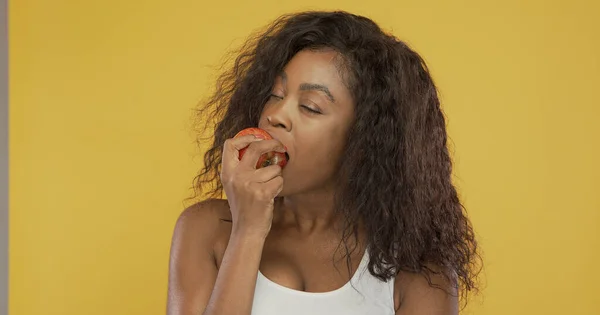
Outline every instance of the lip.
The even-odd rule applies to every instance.
[[[273,139],[277,140],[283,144],[286,151],[285,154],[287,158],[288,162],[289,163],[291,159],[291,155],[289,151],[288,147],[280,138],[276,136],[272,133],[266,130],[265,131],[270,134]]]
[[[286,157],[288,161],[288,163],[290,162],[291,158],[288,147],[279,139],[274,137],[274,139],[275,139],[282,143],[284,146],[286,152],[285,153]]]

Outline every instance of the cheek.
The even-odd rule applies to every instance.
[[[339,162],[342,147],[340,141],[340,139],[331,137],[325,137],[321,139],[302,144],[302,154],[301,161],[298,161],[299,166],[303,171],[310,172],[316,177],[329,176],[333,173]]]
[[[308,133],[295,136],[296,160],[291,163],[288,168],[284,169],[284,178],[287,182],[284,186],[287,194],[323,186],[326,185],[334,178],[340,162],[343,157],[341,156],[344,145],[343,140],[346,135],[341,135],[341,131],[336,131],[331,130],[320,130],[316,133]],[[315,134],[322,135],[318,137],[314,137]]]

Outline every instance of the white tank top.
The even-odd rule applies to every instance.
[[[367,267],[369,259],[366,250],[358,268],[349,282],[342,287],[333,291],[313,293],[296,290],[278,284],[268,279],[259,270],[258,274],[251,315],[375,315],[394,315],[394,283],[393,279],[386,282],[381,281],[370,274]]]

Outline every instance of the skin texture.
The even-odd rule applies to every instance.
[[[348,133],[355,120],[355,101],[340,70],[340,54],[331,49],[306,50],[296,54],[275,78],[271,91],[260,116],[258,127],[267,130],[275,139],[252,142],[241,162],[233,149],[244,148],[252,139],[240,139],[248,143],[226,143],[223,155],[223,172],[221,176],[229,200],[209,199],[185,210],[177,222],[173,237],[170,266],[168,314],[249,314],[258,270],[271,280],[289,288],[309,292],[326,292],[342,287],[354,273],[365,250],[367,231],[360,225],[355,239],[350,239],[350,247],[357,249],[350,254],[350,265],[346,264],[343,253],[336,250],[342,240],[343,218],[335,209],[336,178],[347,140]],[[453,286],[442,276],[430,276],[432,283],[445,289],[441,290],[429,284],[426,278],[417,273],[401,272],[396,275],[394,298],[396,314],[458,314],[458,301]],[[291,159],[283,171],[272,165],[269,175],[251,169],[260,153],[272,149],[281,149],[285,146]],[[234,187],[236,183],[245,181],[251,184]],[[268,203],[269,196],[277,198]]]

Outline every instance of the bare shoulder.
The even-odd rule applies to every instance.
[[[193,239],[193,241],[203,243],[203,248],[212,248],[214,243],[218,243],[219,239],[223,234],[223,223],[231,222],[231,217],[227,200],[221,199],[207,199],[191,206],[182,211],[177,220],[174,233],[174,238],[183,237],[189,240]],[[225,224],[226,229],[229,224]]]
[[[204,224],[209,225],[209,223],[214,223],[220,221],[230,221],[231,217],[227,200],[223,199],[208,199],[197,203],[183,210],[178,219],[178,223],[180,222],[203,225]]]
[[[395,294],[394,294],[396,314],[402,315],[407,314],[445,314],[458,314],[458,293],[454,285],[441,274],[441,268],[430,266],[431,270],[435,273],[430,273],[428,277],[423,274],[412,273],[408,272],[400,272],[395,279]]]
[[[228,235],[226,231],[232,225],[223,221],[231,220],[227,200],[209,199],[190,206],[181,213],[175,226],[171,247],[169,270],[168,301],[168,314],[195,314],[206,307],[218,273],[216,261],[219,255],[217,244],[222,243],[222,237]]]

